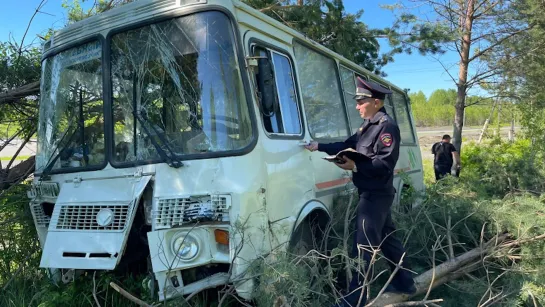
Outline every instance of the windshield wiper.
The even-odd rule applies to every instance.
[[[178,168],[184,165],[181,160],[179,160],[177,156],[167,143],[167,140],[157,131],[153,125],[150,125],[151,128],[166,148],[169,154],[158,144],[146,126],[147,123],[149,123],[148,120],[147,115],[139,112],[135,108],[133,112],[135,117],[140,123],[143,129],[150,139],[151,143],[156,149],[162,160],[167,163],[171,167]],[[134,137],[136,138],[136,134]]]
[[[44,168],[40,176],[40,181],[45,180],[49,180],[50,178],[50,173],[53,167],[53,166],[57,160],[61,155],[63,152],[64,148],[58,152],[58,153],[53,156],[50,157],[48,161],[49,161]],[[70,130],[72,126],[71,124],[67,129],[67,130],[63,136],[59,141],[57,145],[53,151],[54,152],[58,150],[60,145]],[[79,129],[74,129],[71,133],[66,144],[70,144],[71,141],[74,136],[78,130]]]

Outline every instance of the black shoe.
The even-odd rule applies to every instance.
[[[388,293],[403,294],[412,295],[416,293],[417,291],[417,290],[414,284],[407,288],[399,289],[391,284],[389,284],[386,288],[384,292],[384,293]]]

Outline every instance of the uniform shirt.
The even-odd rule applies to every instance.
[[[456,152],[456,149],[453,144],[441,141],[442,142],[435,143],[432,147],[432,154],[434,154],[435,155],[434,164],[439,165],[445,166],[452,167],[453,163],[453,161],[452,152]]]
[[[357,172],[353,173],[353,182],[360,192],[378,190],[389,191],[393,191],[393,183],[394,169],[399,157],[400,130],[394,120],[387,114],[385,109],[381,108],[372,119],[364,121],[356,133],[343,142],[318,145],[318,150],[333,155],[344,149],[351,148],[356,150],[369,158],[361,161],[356,161]]]

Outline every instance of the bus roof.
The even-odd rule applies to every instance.
[[[177,0],[138,0],[77,22],[55,32],[50,40],[45,43],[43,49],[44,55],[50,49],[70,44],[73,41],[78,41],[90,37],[103,31],[133,23],[138,20],[156,17],[162,14],[177,10],[181,12],[189,7],[199,5],[213,5],[225,7],[229,9],[238,9],[271,26],[293,37],[301,42],[303,42],[339,61],[344,65],[358,72],[366,75],[376,81],[399,91],[404,92],[404,90],[340,55],[312,40],[296,30],[291,28],[242,2],[238,0],[224,1],[226,0],[195,0],[191,1]]]

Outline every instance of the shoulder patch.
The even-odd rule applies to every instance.
[[[382,123],[387,121],[387,119],[388,121],[387,116],[382,116],[380,120],[379,121],[380,124],[382,124]]]
[[[392,145],[392,137],[390,133],[384,133],[380,135],[380,139],[383,144],[383,145],[388,147]]]

